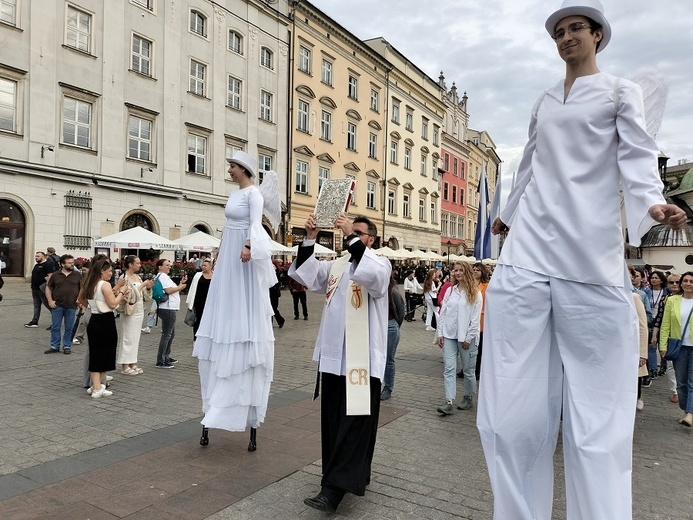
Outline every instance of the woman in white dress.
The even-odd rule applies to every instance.
[[[121,373],[125,375],[138,375],[143,373],[142,369],[136,365],[137,361],[141,332],[141,325],[144,314],[144,308],[143,303],[144,291],[152,287],[154,283],[154,279],[143,282],[138,273],[141,267],[141,260],[133,255],[123,258],[123,267],[124,271],[122,277],[130,290],[128,298],[120,307],[119,331],[118,358],[117,362],[121,367]]]
[[[219,428],[231,431],[244,431],[250,426],[249,452],[256,450],[256,429],[264,421],[273,373],[274,353],[274,338],[271,321],[272,311],[268,289],[276,283],[275,271],[271,261],[270,238],[262,227],[263,196],[253,182],[256,170],[256,159],[243,152],[237,152],[230,161],[229,173],[240,188],[231,193],[225,209],[227,220],[202,318],[193,350],[193,356],[198,358],[204,416],[201,445],[208,445],[208,428]]]
[[[423,287],[425,299],[427,307],[426,324],[426,331],[434,331],[437,329],[431,325],[434,315],[437,323],[440,308],[437,299],[439,284],[437,280],[437,269],[430,269],[426,276]],[[434,298],[436,303],[434,305]]]

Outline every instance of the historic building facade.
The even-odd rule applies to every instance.
[[[262,170],[276,169],[283,184],[286,180],[289,35],[288,3],[284,0],[270,4],[257,0],[182,0],[125,0],[114,2],[91,0],[62,0],[39,2],[3,0],[3,14],[0,20],[0,173],[0,224],[0,242],[13,267],[2,275],[26,277],[32,269],[34,252],[50,246],[77,256],[93,256],[93,240],[138,224],[171,239],[199,229],[218,236],[225,222],[223,207],[234,185],[228,178],[226,160],[238,148],[257,156]]]

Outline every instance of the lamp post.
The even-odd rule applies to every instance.
[[[448,240],[447,243],[447,258],[448,264],[450,264],[450,260],[449,259],[450,254],[451,240]]]

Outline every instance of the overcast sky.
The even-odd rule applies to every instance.
[[[381,36],[436,81],[442,69],[449,89],[455,81],[459,92],[467,91],[471,128],[488,131],[496,144],[506,176],[516,169],[527,136],[527,127],[532,106],[542,91],[551,87],[564,77],[565,67],[543,25],[549,14],[560,7],[561,0],[436,0],[432,2],[417,0],[311,0],[313,4],[362,40]],[[669,94],[662,126],[657,138],[660,149],[670,157],[669,165],[677,164],[679,159],[693,159],[693,13],[690,0],[601,0],[612,29],[612,38],[607,48],[598,54],[598,65],[603,72],[631,79],[639,69],[648,69],[658,72],[669,83]]]

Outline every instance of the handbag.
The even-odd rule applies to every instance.
[[[192,327],[195,324],[196,320],[196,313],[194,309],[195,308],[191,309],[188,309],[185,316],[184,321],[185,324]]]
[[[672,361],[676,360],[679,356],[681,350],[682,344],[682,340],[686,335],[686,334],[691,317],[693,313],[693,309],[691,309],[687,319],[680,339],[673,338],[669,338],[667,342],[667,350],[664,359]]]

